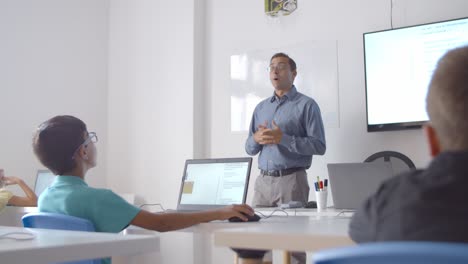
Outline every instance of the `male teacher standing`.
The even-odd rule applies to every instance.
[[[305,204],[308,200],[309,188],[306,171],[311,165],[313,155],[323,155],[326,150],[326,145],[323,124],[318,104],[311,98],[297,91],[293,83],[297,74],[295,61],[283,53],[277,53],[272,56],[268,70],[271,82],[275,90],[273,96],[264,100],[257,105],[254,111],[249,130],[249,136],[244,147],[249,155],[255,155],[260,152],[258,160],[260,174],[256,181],[254,191],[253,206],[275,206],[292,201],[299,201]]]

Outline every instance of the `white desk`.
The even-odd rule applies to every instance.
[[[138,254],[159,249],[159,240],[157,236],[137,235],[123,235],[117,234],[56,230],[14,227],[0,226],[0,235],[10,232],[29,232],[35,235],[35,239],[19,241],[10,239],[0,239],[0,255],[1,263],[29,263],[42,264],[66,261],[101,258],[111,256],[118,256]]]
[[[233,247],[287,251],[301,251],[312,252],[323,249],[354,244],[348,236],[348,227],[351,213],[345,213],[346,217],[341,217],[343,210],[328,209],[322,212],[312,209],[287,209],[289,217],[285,217],[283,212],[276,212],[271,218],[262,219],[258,222],[231,223],[226,221],[215,221],[208,223],[204,223],[178,231],[170,235],[174,237],[182,233],[194,235],[190,237],[183,236],[184,242],[179,242],[179,247],[184,243],[191,243],[193,246],[192,250],[199,253],[199,259],[193,255],[193,259],[190,263],[196,264],[215,263],[228,263],[230,258],[234,256],[234,252],[227,248]],[[132,226],[125,231],[131,234],[147,234],[155,232]],[[270,215],[274,208],[254,209],[266,215]],[[219,248],[224,254],[222,258],[214,250],[213,245]],[[185,254],[190,254],[190,250]],[[218,247],[225,247],[224,249]]]
[[[350,217],[324,216],[296,216],[292,217],[272,216],[271,218],[263,219],[259,222],[241,223],[245,226],[214,231],[214,245],[219,246],[252,249],[259,249],[297,251],[306,251],[310,252],[333,247],[352,245],[354,244],[348,235],[348,225],[350,221]]]
[[[297,250],[310,252],[320,249],[352,244],[347,235],[348,225],[352,213],[342,213],[342,210],[336,210],[331,208],[319,213],[314,209],[287,209],[288,219],[283,212],[276,212],[272,218],[259,220],[261,222],[237,223],[232,223],[225,221],[217,221],[201,224],[176,232],[160,233],[131,226],[125,233],[132,234],[145,234],[159,237],[161,246],[160,252],[162,255],[152,254],[145,263],[153,263],[154,259],[164,258],[164,262],[201,264],[225,262],[235,254],[228,247],[264,248],[280,250]],[[36,208],[18,208],[10,207],[0,215],[0,225],[9,225],[2,221],[11,218],[8,222],[17,225],[21,224],[21,216],[25,213],[36,210]],[[269,216],[275,208],[255,208],[255,210]],[[186,254],[177,255],[181,248]],[[122,261],[118,263],[129,263],[129,261]],[[349,217],[347,218],[339,217],[342,215]],[[4,219],[9,213],[11,216]],[[254,239],[250,236],[255,233]],[[296,223],[289,222],[296,221]]]
[[[347,217],[351,217],[354,212],[349,210],[335,209],[333,207],[329,207],[319,212],[315,209],[298,208],[288,209],[280,209],[285,211],[289,216],[321,216],[340,217],[338,216]],[[263,208],[255,208],[255,211],[263,214],[269,216],[273,211],[277,211],[273,215],[282,216],[286,214],[278,210],[281,208],[269,207],[265,207]]]

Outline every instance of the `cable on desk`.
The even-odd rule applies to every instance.
[[[139,208],[142,208],[146,206],[159,206],[162,210],[164,213],[166,210],[163,206],[162,204],[158,203],[146,203],[141,205],[140,204]]]
[[[28,232],[6,232],[8,233],[0,234],[0,239],[10,239],[19,241],[26,240],[31,240],[36,238],[36,235],[32,233]]]
[[[356,211],[354,210],[343,210],[336,215],[336,216],[340,216],[345,214],[346,213],[353,213]]]
[[[278,211],[281,212],[285,213],[287,217],[288,216],[289,216],[287,212],[287,211],[280,209],[276,209],[274,210],[268,215],[266,215],[258,211],[256,211],[254,212],[262,216],[262,218],[265,218],[266,219],[271,217],[271,215],[272,217],[274,213]]]

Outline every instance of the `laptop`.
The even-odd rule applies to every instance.
[[[177,211],[195,211],[219,208],[228,205],[245,203],[247,194],[250,175],[252,160],[251,156],[244,158],[201,159],[191,159],[186,161],[182,178],[177,208]]]
[[[55,178],[55,175],[51,172],[47,170],[38,170],[36,177],[36,179],[34,188],[34,192],[39,198],[39,196],[45,189],[51,185]]]
[[[376,192],[381,183],[393,176],[393,170],[390,162],[367,162],[363,163],[343,163],[327,164],[329,176],[330,186],[333,198],[334,208],[339,209],[355,210],[360,207],[367,197]]]

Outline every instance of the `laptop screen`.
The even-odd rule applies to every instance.
[[[252,158],[246,158],[203,159],[187,160],[185,165],[179,197],[178,210],[201,210],[221,207],[227,205],[245,203],[246,199],[251,168]]]
[[[48,187],[51,185],[55,178],[55,175],[51,172],[47,170],[38,170],[37,174],[36,179],[34,190],[35,194],[38,196]]]

